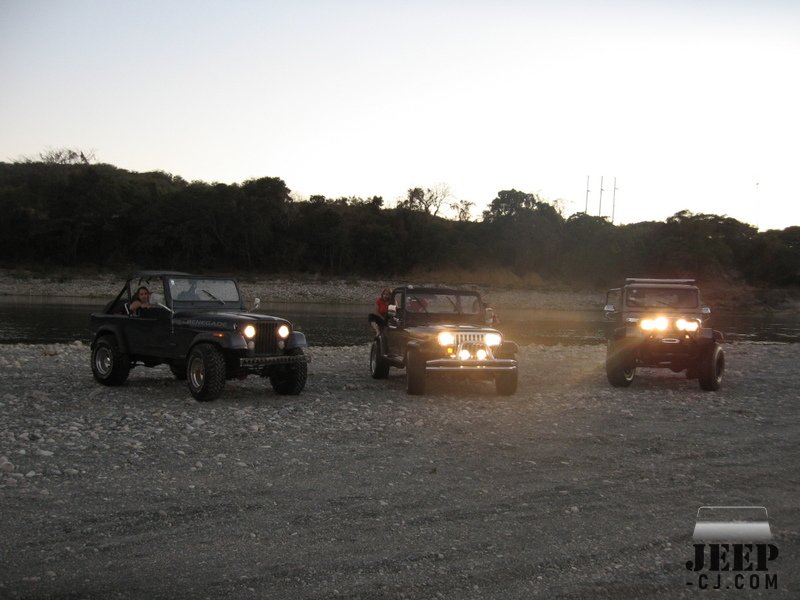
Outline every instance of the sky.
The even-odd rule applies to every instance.
[[[412,187],[448,187],[454,200],[472,201],[476,219],[500,190],[517,189],[559,204],[566,215],[584,211],[623,223],[665,219],[681,210],[730,216],[764,230],[800,224],[800,2],[772,0],[537,1],[533,0],[282,1],[0,0],[0,161],[12,161],[65,147],[93,152],[98,161],[133,171],[165,171],[191,181],[238,183],[257,177],[281,177],[298,199],[320,194],[329,198],[382,196],[391,207]]]

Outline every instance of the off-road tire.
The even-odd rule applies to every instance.
[[[292,364],[280,365],[273,368],[269,376],[271,385],[276,393],[282,395],[299,395],[304,388],[307,380],[307,362],[297,362]],[[287,354],[293,356],[302,356],[304,353],[302,348],[295,348],[288,351]]]
[[[725,368],[725,360],[723,348],[715,342],[714,345],[702,354],[698,366],[698,377],[700,388],[706,391],[717,391],[721,386]]]
[[[495,374],[495,380],[496,394],[506,396],[512,395],[516,392],[518,385],[518,369],[514,369],[510,371],[503,371]]]
[[[409,350],[407,354],[406,367],[406,387],[408,395],[422,395],[425,393],[426,375],[426,361],[424,355],[418,350]]]
[[[389,362],[384,357],[380,347],[380,339],[376,338],[371,346],[370,357],[370,372],[373,379],[384,379],[388,377],[390,366]]]
[[[607,348],[607,355],[605,365],[607,378],[610,384],[614,387],[626,387],[630,386],[634,379],[636,370],[635,363],[633,356],[629,351],[621,350],[617,350],[612,342],[609,342]]]
[[[109,386],[120,386],[126,381],[131,368],[129,356],[121,351],[114,335],[105,335],[97,339],[92,349],[91,362],[93,376],[99,383]]]
[[[203,402],[215,400],[220,396],[224,388],[226,379],[225,360],[219,349],[212,344],[202,343],[192,347],[187,363],[186,374],[189,389],[193,397],[197,400]]]

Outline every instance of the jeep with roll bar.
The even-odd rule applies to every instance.
[[[220,396],[228,379],[244,379],[252,373],[268,379],[277,394],[298,395],[306,384],[308,356],[303,352],[307,345],[304,334],[295,330],[287,319],[253,312],[258,308],[259,299],[251,309],[247,309],[237,280],[231,277],[201,276],[165,271],[143,271],[130,275],[115,298],[100,312],[92,314],[91,366],[94,378],[103,385],[116,386],[124,384],[132,367],[167,365],[177,379],[187,381],[190,393],[199,401],[212,401]],[[137,310],[130,309],[136,293],[141,286],[151,291],[150,302]]]
[[[718,390],[722,382],[725,366],[725,355],[720,343],[724,335],[709,326],[710,307],[702,305],[699,291],[694,279],[627,278],[622,287],[608,290],[604,310],[606,319],[614,322],[608,337],[605,366],[608,382],[615,387],[627,387],[633,382],[637,367],[667,368],[677,373],[685,370],[687,379],[698,379],[701,389],[711,391]]]
[[[406,388],[408,394],[421,395],[425,393],[428,376],[445,375],[493,379],[497,394],[510,395],[515,393],[518,383],[517,344],[503,339],[502,333],[492,326],[496,321],[493,310],[486,305],[477,291],[443,287],[406,285],[393,289],[387,324],[372,343],[370,354],[370,373],[374,379],[386,379],[392,367],[406,370]]]

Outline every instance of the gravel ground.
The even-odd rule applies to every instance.
[[[800,589],[798,481],[800,477],[798,400],[800,344],[726,343],[729,370],[721,392],[702,393],[695,382],[669,372],[643,371],[630,389],[614,390],[605,382],[602,345],[522,347],[520,390],[512,397],[497,397],[488,381],[435,381],[425,398],[405,395],[403,372],[393,370],[389,380],[375,382],[367,373],[368,346],[313,348],[308,386],[300,397],[279,397],[258,377],[228,383],[220,401],[198,404],[166,368],[134,369],[125,387],[107,388],[93,382],[86,345],[6,345],[0,347],[0,592],[2,598],[607,598],[611,599],[703,597],[685,563],[693,557],[691,531],[700,505],[767,505],[779,557],[769,571],[777,576],[778,590],[718,590],[713,597],[797,598]]]

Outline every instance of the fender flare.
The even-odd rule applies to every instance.
[[[90,347],[93,349],[98,339],[107,335],[110,335],[114,337],[121,352],[127,354],[129,350],[126,338],[123,334],[122,328],[117,325],[111,324],[104,324],[96,331],[92,339]]]
[[[293,331],[289,336],[286,341],[286,349],[289,350],[297,348],[303,348],[308,346],[304,333],[297,331]]]
[[[200,343],[210,343],[224,350],[247,350],[246,344],[241,335],[228,332],[212,332],[201,332],[196,335],[188,346],[186,353],[186,357],[196,345]]]

